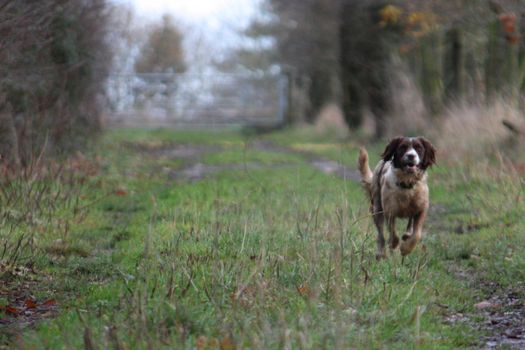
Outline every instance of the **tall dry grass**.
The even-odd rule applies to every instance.
[[[404,63],[399,60],[393,60],[390,70],[391,72],[390,82],[391,100],[392,104],[390,113],[391,117],[387,119],[387,128],[389,136],[404,134],[416,134],[425,130],[428,130],[430,123],[429,113],[426,108],[422,93],[413,77]]]
[[[459,104],[448,108],[443,116],[439,127],[431,131],[438,143],[439,147],[453,159],[458,160],[466,155],[472,157],[479,156],[489,151],[499,150],[503,152],[514,149],[523,143],[524,135],[516,135],[503,125],[503,121],[507,121],[521,128],[525,125],[525,116],[522,111],[513,104],[499,98],[489,105],[481,104]]]
[[[461,161],[470,158],[489,156],[516,157],[521,158],[518,150],[525,142],[525,115],[518,104],[503,97],[492,99],[490,103],[486,102],[482,95],[470,102],[462,101],[451,103],[439,114],[431,115],[426,108],[421,91],[414,78],[402,63],[394,61],[390,83],[393,106],[390,117],[387,121],[388,137],[399,135],[424,135],[430,138],[448,160]]]

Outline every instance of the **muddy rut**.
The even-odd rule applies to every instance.
[[[202,156],[222,150],[223,147],[216,145],[206,145],[176,144],[157,146],[150,146],[131,143],[127,143],[126,146],[131,149],[138,152],[147,154],[154,157],[166,157],[181,160],[183,165],[177,169],[167,167],[163,168],[163,172],[167,174],[170,179],[185,181],[198,181],[225,170],[243,170],[270,169],[290,167],[290,163],[279,163],[265,164],[257,162],[238,163],[214,165],[206,164],[200,161]],[[278,145],[270,141],[256,140],[247,144],[247,151],[251,150],[264,151],[298,156],[304,159],[312,168],[328,175],[333,175],[343,179],[357,182],[360,181],[359,173],[354,169],[344,166],[338,162],[321,157],[311,152],[294,150],[294,149]]]

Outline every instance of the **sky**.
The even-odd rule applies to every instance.
[[[110,0],[116,4],[127,4],[133,8],[137,19],[142,22],[150,22],[160,19],[165,13],[173,16],[176,22],[183,31],[185,48],[187,59],[191,61],[190,68],[201,68],[208,65],[213,60],[218,60],[232,48],[242,45],[243,39],[239,32],[249,24],[251,20],[258,12],[261,0]]]
[[[229,37],[235,31],[246,26],[257,11],[259,7],[260,0],[113,0],[117,3],[127,3],[132,5],[138,17],[148,20],[153,20],[159,18],[166,13],[171,14],[175,19],[188,26],[209,32],[209,35],[218,39],[225,36]]]
[[[137,13],[149,17],[158,17],[167,12],[171,13],[175,16],[190,21],[229,20],[238,17],[247,17],[252,15],[257,5],[257,1],[253,0],[128,0],[136,9]],[[121,3],[125,0],[119,0]]]

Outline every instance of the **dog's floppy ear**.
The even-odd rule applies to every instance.
[[[397,148],[403,139],[403,137],[397,137],[393,139],[392,139],[386,147],[384,151],[381,156],[381,157],[385,162],[391,160]]]
[[[435,156],[436,150],[434,146],[432,145],[430,141],[423,137],[418,137],[419,140],[423,145],[425,149],[425,154],[421,165],[423,169],[425,169],[435,164],[436,164],[436,160]]]

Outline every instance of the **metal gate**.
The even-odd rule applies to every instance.
[[[216,74],[210,75],[149,73],[151,74],[110,74],[107,87],[108,105],[107,119],[110,125],[129,126],[196,126],[243,125],[253,124],[262,125],[272,125],[281,123],[284,119],[288,104],[287,97],[288,83],[285,76],[263,75]]]

